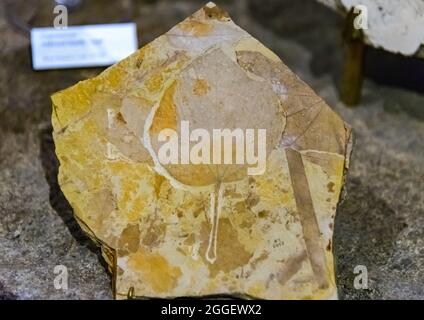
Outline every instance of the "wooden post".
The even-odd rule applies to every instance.
[[[341,82],[340,93],[340,97],[343,103],[349,106],[355,106],[360,102],[363,78],[363,62],[365,45],[363,39],[363,30],[354,28],[354,21],[357,16],[352,9],[347,15],[345,28],[343,32],[344,48],[344,59],[345,57],[344,68]]]

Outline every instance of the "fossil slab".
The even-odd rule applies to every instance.
[[[227,295],[268,299],[325,299],[337,297],[332,252],[332,239],[334,218],[348,164],[351,142],[351,129],[310,88],[288,69],[276,55],[235,24],[224,11],[211,2],[194,14],[126,59],[109,68],[99,75],[53,95],[52,123],[57,156],[60,162],[59,183],[81,226],[100,247],[113,275],[113,287],[116,298]],[[215,129],[266,130],[266,166],[260,173],[248,174],[249,166],[243,163],[179,163],[164,164],[159,158],[161,133],[168,129],[183,135],[183,122],[188,122],[192,129],[203,129],[210,133]],[[185,147],[195,147],[190,141]]]

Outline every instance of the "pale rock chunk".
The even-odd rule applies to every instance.
[[[81,82],[70,88],[54,94],[52,118],[57,155],[60,161],[59,182],[81,226],[100,246],[113,275],[113,287],[116,298],[202,296],[221,294],[268,299],[325,299],[337,297],[331,244],[335,214],[348,164],[351,142],[351,129],[305,84],[285,66],[277,56],[232,22],[227,13],[210,2],[191,16],[126,59],[108,69],[95,78]],[[157,158],[161,146],[157,136],[164,129],[172,129],[181,134],[182,121],[189,121],[192,130],[200,128],[212,133],[213,129],[266,129],[266,168],[263,174],[249,176],[246,164],[162,164]]]

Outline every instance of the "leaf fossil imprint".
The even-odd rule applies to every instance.
[[[115,298],[201,296],[221,294],[270,299],[323,299],[337,297],[331,246],[334,217],[348,163],[351,144],[351,129],[305,84],[283,64],[276,55],[232,22],[227,13],[211,2],[194,14],[126,59],[109,68],[99,75],[53,95],[52,119],[56,152],[60,162],[59,183],[81,226],[100,246],[112,274]],[[248,174],[251,164],[241,161],[234,163],[206,162],[194,164],[182,159],[183,151],[196,149],[196,139],[181,143],[177,162],[162,162],[159,156],[164,145],[163,132],[172,132],[184,137],[184,123],[189,123],[192,133],[201,131],[212,137],[215,129],[244,132],[266,130],[263,154],[266,160],[263,172],[254,175]],[[260,146],[245,134],[242,154],[231,153],[230,158],[248,158],[248,146]],[[221,158],[223,151],[210,143],[205,150]]]

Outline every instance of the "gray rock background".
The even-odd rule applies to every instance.
[[[388,87],[366,79],[364,86],[362,103],[355,109],[347,108],[339,101],[337,87],[342,61],[340,32],[344,21],[336,14],[311,0],[228,0],[216,2],[229,11],[234,21],[276,52],[291,69],[310,85],[353,127],[356,139],[346,190],[346,198],[339,208],[336,220],[334,245],[339,293],[341,299],[424,299],[424,95],[396,87]],[[88,69],[36,72],[31,70],[29,40],[28,35],[15,24],[29,21],[36,26],[52,25],[53,18],[50,0],[16,1],[9,6],[5,0],[0,3],[0,299],[112,299],[111,281],[98,250],[82,232],[72,217],[72,211],[57,185],[57,161],[51,136],[50,116],[51,112],[50,94],[99,73],[102,69]],[[147,43],[202,6],[205,1],[135,1],[90,0],[82,9],[70,13],[70,24],[115,22],[128,19],[134,19],[139,27],[140,45]],[[55,265],[66,265],[69,273],[69,289],[65,291],[53,288],[54,270]],[[359,264],[368,268],[369,286],[368,290],[355,290],[353,286],[354,269]],[[393,65],[384,66],[389,70]]]

